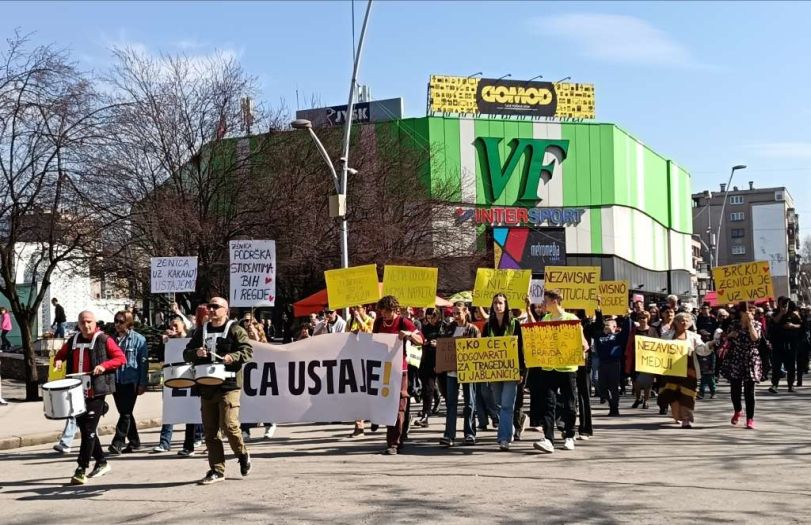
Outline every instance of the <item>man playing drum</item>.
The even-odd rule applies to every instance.
[[[97,329],[95,316],[90,310],[79,313],[78,322],[79,333],[66,341],[55,357],[54,366],[56,370],[61,369],[63,362],[67,362],[67,370],[69,374],[86,374],[91,377],[88,389],[84,392],[86,411],[75,418],[81,434],[81,441],[77,468],[71,480],[71,484],[79,485],[87,483],[87,478],[101,477],[112,469],[108,464],[97,435],[98,422],[105,411],[105,395],[115,393],[115,370],[126,363],[126,357],[114,340]],[[91,454],[95,461],[94,469],[87,475]]]
[[[215,378],[201,378],[195,368],[195,377],[199,388],[201,404],[201,414],[208,454],[210,470],[199,484],[208,485],[224,480],[225,462],[223,444],[218,432],[222,429],[239,461],[242,476],[247,476],[251,469],[250,456],[244,443],[240,429],[239,411],[242,382],[241,367],[252,358],[252,350],[248,336],[244,329],[234,322],[228,320],[228,303],[222,298],[216,297],[211,299],[208,305],[209,313],[209,322],[195,331],[183,354],[186,361],[199,365],[222,362],[225,366],[225,376],[220,384],[214,385]]]

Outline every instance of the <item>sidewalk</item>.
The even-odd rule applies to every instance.
[[[22,382],[6,379],[2,379],[2,395],[10,404],[6,406],[0,406],[0,451],[27,446],[52,443],[56,442],[64,426],[64,420],[50,420],[45,418],[42,401],[34,402],[23,402],[25,390]],[[161,426],[162,400],[161,391],[148,391],[138,398],[135,408],[135,416],[139,429]],[[98,428],[99,435],[105,435],[114,433],[118,415],[112,396],[107,396],[106,400],[110,407],[109,412],[102,418]]]

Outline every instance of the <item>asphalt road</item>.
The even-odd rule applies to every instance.
[[[811,488],[810,389],[793,394],[768,395],[762,385],[758,392],[757,431],[729,425],[732,409],[725,386],[717,399],[698,402],[696,428],[683,431],[653,407],[647,411],[627,409],[630,399],[623,400],[622,418],[607,418],[605,405],[595,407],[595,437],[570,452],[559,450],[552,455],[540,455],[531,448],[530,432],[508,452],[497,452],[494,431],[480,433],[480,445],[446,450],[437,446],[445,418],[434,418],[429,429],[413,429],[410,444],[401,456],[380,456],[384,441],[383,431],[355,440],[344,439],[352,425],[283,425],[271,441],[254,440],[250,445],[254,461],[253,473],[242,480],[236,461],[229,456],[226,482],[206,487],[194,484],[208,470],[205,459],[141,453],[111,459],[112,473],[79,488],[66,485],[76,465],[74,457],[59,457],[46,446],[23,448],[0,454],[0,505],[3,523],[204,523],[237,519],[247,523],[422,523],[430,520],[451,523],[685,523],[690,522],[807,523]],[[145,443],[157,442],[157,431],[144,434]]]

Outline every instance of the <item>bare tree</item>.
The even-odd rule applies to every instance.
[[[204,300],[210,292],[223,292],[222,278],[229,240],[255,234],[261,227],[262,212],[268,204],[256,191],[257,169],[256,160],[265,150],[281,114],[268,114],[259,104],[247,112],[246,101],[256,99],[256,83],[234,59],[220,54],[201,61],[182,55],[147,56],[133,49],[115,49],[117,63],[107,80],[118,105],[116,117],[110,129],[108,147],[98,159],[98,176],[115,181],[122,215],[128,219],[126,227],[117,232],[119,242],[129,245],[129,256],[110,261],[107,269],[129,276],[140,287],[149,283],[142,277],[150,256],[197,255],[200,263],[196,300]],[[140,288],[135,292],[142,296],[147,290]],[[248,136],[254,130],[261,134]]]
[[[27,386],[26,399],[36,399],[38,377],[33,346],[35,324],[38,310],[51,283],[51,276],[56,268],[88,263],[98,248],[98,240],[92,233],[109,225],[112,219],[105,212],[106,207],[88,192],[84,152],[98,144],[107,109],[91,81],[70,62],[67,54],[44,45],[30,49],[28,39],[18,34],[9,40],[0,58],[0,225],[0,290],[7,298],[20,329],[25,357]]]

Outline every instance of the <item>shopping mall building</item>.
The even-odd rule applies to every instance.
[[[656,152],[615,124],[516,119],[511,117],[428,116],[362,125],[375,126],[376,132],[393,132],[431,156],[423,176],[434,186],[453,187],[448,204],[453,207],[452,227],[458,229],[460,240],[473,250],[489,252],[497,268],[530,268],[538,279],[542,278],[545,265],[600,266],[603,280],[627,280],[634,293],[643,293],[648,301],[672,293],[686,298],[691,295],[692,253],[691,177],[684,169]]]

